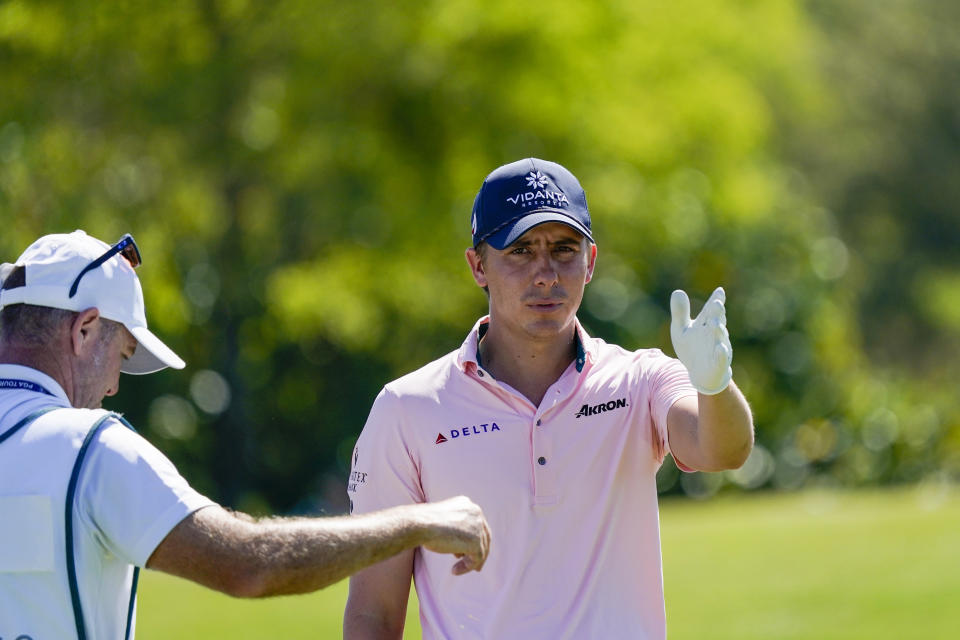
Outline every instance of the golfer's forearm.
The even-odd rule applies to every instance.
[[[744,397],[732,380],[728,387],[720,393],[712,396],[700,394],[698,398],[698,418],[697,439],[704,458],[710,461],[709,468],[701,469],[707,471],[717,471],[740,467],[751,451],[753,442],[753,426],[751,412]]]

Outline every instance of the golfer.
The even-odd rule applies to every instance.
[[[141,286],[134,269],[140,262],[140,252],[129,234],[112,247],[80,231],[43,237],[30,246],[13,265],[4,263],[0,276],[0,639],[117,639],[133,637],[138,571],[144,566],[177,575],[232,595],[251,598],[316,590],[402,550],[422,545],[436,552],[461,555],[452,568],[455,574],[483,567],[490,535],[479,508],[463,496],[433,504],[400,507],[360,517],[256,520],[227,511],[192,489],[169,461],[120,416],[100,409],[102,398],[118,393],[119,373],[146,374],[166,367],[183,368],[184,362],[147,329]]]
[[[752,448],[753,430],[749,406],[731,379],[731,348],[725,324],[724,293],[718,287],[694,322],[689,317],[689,300],[681,290],[673,293],[671,334],[678,361],[653,348],[630,351],[588,335],[575,317],[598,258],[585,196],[577,179],[560,164],[529,158],[499,167],[486,178],[474,202],[471,245],[465,256],[476,284],[488,291],[489,315],[478,320],[459,349],[385,386],[376,399],[357,445],[353,472],[365,474],[366,482],[351,488],[354,513],[466,494],[483,508],[498,543],[483,572],[453,581],[441,557],[427,550],[409,550],[357,573],[351,580],[343,631],[346,638],[401,638],[411,576],[415,578],[424,638],[517,639],[660,639],[666,636],[655,476],[668,451],[683,470],[717,471],[741,466]]]

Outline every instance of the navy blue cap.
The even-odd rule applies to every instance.
[[[534,158],[528,158],[499,167],[487,176],[475,199],[471,223],[474,248],[482,242],[501,250],[512,244],[527,231],[535,226],[550,222],[564,223],[581,233],[592,242],[590,217],[584,192],[577,178],[560,164]]]

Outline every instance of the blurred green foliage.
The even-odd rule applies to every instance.
[[[486,304],[463,263],[473,196],[487,172],[505,162],[532,155],[562,162],[578,175],[588,194],[601,258],[580,316],[590,332],[628,347],[670,347],[667,304],[671,289],[685,288],[698,306],[718,283],[726,287],[736,378],[754,407],[759,445],[743,470],[727,474],[681,474],[669,463],[660,474],[661,490],[703,497],[732,488],[904,482],[960,474],[960,417],[955,388],[960,371],[959,148],[959,4],[800,0],[571,1],[541,6],[459,0],[420,3],[228,0],[88,3],[10,0],[0,6],[0,255],[10,262],[38,235],[81,228],[109,242],[132,231],[145,256],[141,270],[151,327],[190,363],[186,371],[123,379],[123,393],[109,401],[170,455],[195,486],[227,504],[253,511],[341,511],[350,452],[374,396],[385,382],[455,348]]]

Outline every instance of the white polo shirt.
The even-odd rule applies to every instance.
[[[90,427],[108,412],[71,408],[65,392],[52,378],[31,368],[0,364],[0,638],[77,638],[67,569],[66,498],[76,459]],[[134,566],[143,567],[156,547],[181,520],[196,510],[214,503],[192,489],[166,457],[142,437],[111,417],[89,441],[76,481],[75,497],[71,507],[74,561],[87,639],[124,639],[129,615],[133,612],[131,589]],[[44,407],[59,408],[14,431],[13,427],[23,418]]]
[[[631,352],[588,336],[578,323],[578,357],[548,390],[539,408],[509,386],[496,381],[477,364],[478,332],[486,317],[476,324],[460,349],[385,386],[377,398],[356,447],[348,489],[354,514],[402,504],[440,500],[464,493],[482,507],[492,529],[492,549],[483,570],[463,576],[451,575],[452,557],[417,549],[413,574],[418,594],[424,638],[550,638],[664,638],[666,634],[655,476],[668,450],[666,419],[669,408],[681,397],[697,395],[682,364],[654,348]]]

